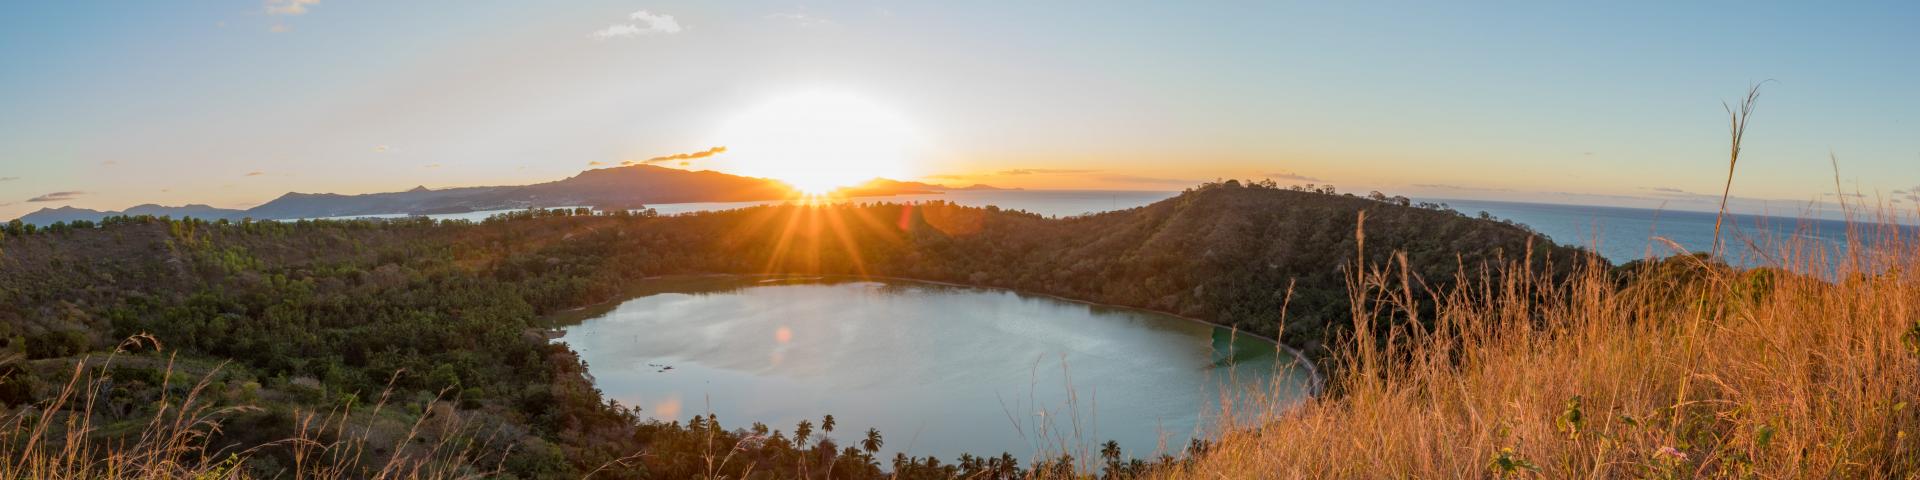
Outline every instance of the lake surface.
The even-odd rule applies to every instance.
[[[1135,458],[1180,450],[1197,430],[1216,425],[1225,395],[1244,401],[1255,395],[1292,402],[1307,395],[1312,376],[1272,343],[1210,325],[1146,311],[1100,306],[998,290],[901,281],[705,276],[656,279],[643,282],[633,299],[575,314],[560,341],[579,351],[602,392],[654,419],[679,422],[711,411],[727,429],[746,428],[759,421],[790,435],[796,422],[832,414],[840,424],[831,437],[842,446],[852,446],[872,426],[885,435],[884,459],[900,452],[950,461],[963,453],[1031,458],[1037,453],[1091,447],[1112,438]]]

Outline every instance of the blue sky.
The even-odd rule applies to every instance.
[[[1920,8],[1910,3],[1819,5],[1718,2],[1570,3],[1007,2],[379,2],[331,0],[293,4],[276,2],[8,2],[0,8],[0,182],[0,219],[60,204],[111,210],[147,202],[246,207],[288,191],[358,193],[408,188],[521,183],[559,179],[600,163],[695,151],[740,140],[715,137],[728,119],[789,92],[823,89],[854,93],[906,116],[927,139],[906,169],[923,179],[1043,188],[1177,189],[1199,180],[1272,176],[1418,196],[1699,208],[1725,177],[1726,125],[1720,104],[1767,79],[1734,192],[1782,213],[1834,191],[1829,152],[1839,159],[1843,188],[1893,201],[1920,187],[1920,96],[1910,86],[1920,75]],[[686,168],[730,169],[725,155]],[[634,17],[672,18],[672,32]],[[622,37],[594,35],[616,25],[635,29]],[[58,201],[27,201],[61,191]]]

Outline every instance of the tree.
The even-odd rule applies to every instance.
[[[861,443],[861,448],[867,452],[870,456],[877,453],[883,447],[884,443],[883,439],[877,428],[870,428],[866,434],[865,438]]]
[[[795,432],[795,442],[804,448],[807,441],[813,431],[813,423],[809,420],[802,420],[796,425]]]
[[[824,416],[821,424],[821,428],[824,434],[828,434],[832,433],[835,427],[836,423],[834,416],[829,414]]]
[[[1117,442],[1113,440],[1109,440],[1103,444],[1100,454],[1102,458],[1106,460],[1107,472],[1107,478],[1118,478],[1120,475],[1120,459],[1123,452]]]

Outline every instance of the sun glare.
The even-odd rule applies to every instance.
[[[818,195],[878,177],[901,178],[908,176],[912,152],[918,141],[909,123],[893,111],[859,96],[840,92],[816,91],[776,98],[734,117],[721,128],[717,140],[729,146],[724,168],[738,174],[771,178],[783,181],[806,193]]]

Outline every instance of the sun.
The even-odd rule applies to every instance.
[[[738,174],[771,178],[784,181],[807,194],[824,194],[840,187],[851,186],[877,177],[906,178],[911,168],[910,158],[919,141],[909,122],[894,111],[860,96],[838,91],[810,91],[775,98],[737,115],[720,127],[716,140],[728,146],[728,159],[715,165]]]

